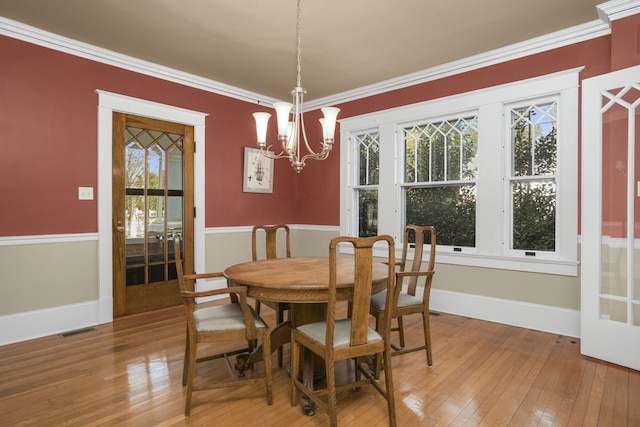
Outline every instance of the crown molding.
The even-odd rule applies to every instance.
[[[307,102],[305,103],[307,109],[312,110],[324,105],[334,105],[351,101],[435,80],[505,62],[599,37],[609,35],[611,31],[609,24],[599,19],[594,21],[515,44],[452,62],[363,87]]]
[[[640,0],[612,0],[597,6],[600,19],[553,33],[456,61],[322,98],[305,102],[305,111],[315,110],[323,106],[344,103],[435,80],[512,60],[610,34],[610,22],[640,12]],[[255,104],[264,105],[271,105],[276,99],[219,82],[145,61],[41,30],[0,16],[0,34],[87,59],[180,84]]]
[[[640,13],[640,0],[612,0],[596,6],[599,18],[608,24],[613,21],[630,16],[635,14]]]
[[[260,104],[272,104],[276,99],[192,74],[187,73],[129,56],[121,54],[82,42],[42,30],[4,17],[0,17],[0,34],[13,38],[83,58],[172,82],[251,103]]]

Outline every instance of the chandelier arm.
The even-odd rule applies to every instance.
[[[273,154],[271,150],[272,145],[268,145],[270,146],[263,147],[259,147],[261,154],[265,157],[272,159],[290,158],[289,157],[291,156],[288,155],[283,151],[277,154]]]
[[[300,120],[302,129],[302,134],[303,140],[307,150],[310,154],[304,156],[304,158],[314,157],[318,155],[309,145],[306,133],[306,128],[304,124],[304,116],[301,112],[300,116]]]

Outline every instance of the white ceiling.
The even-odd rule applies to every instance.
[[[604,0],[302,0],[301,10],[302,84],[308,91],[307,100],[325,97],[419,71],[597,20],[598,16],[596,6]],[[79,41],[274,98],[287,99],[296,81],[296,0],[0,0],[0,16]]]

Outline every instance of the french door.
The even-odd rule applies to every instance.
[[[113,277],[114,317],[147,311],[180,304],[181,298],[177,281],[173,238],[176,234],[183,239],[182,251],[185,271],[193,271],[194,194],[193,189],[194,131],[191,126],[113,112],[113,171],[112,175],[113,221]]]
[[[582,247],[581,280],[582,295],[581,306],[581,350],[583,354],[635,369],[640,371],[640,112],[640,65],[583,81],[582,102]]]

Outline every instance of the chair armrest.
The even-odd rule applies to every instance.
[[[187,280],[203,279],[208,278],[220,277],[224,277],[223,273],[221,272],[212,272],[210,273],[196,273],[184,275],[184,278]]]
[[[246,288],[242,286],[237,286],[231,287],[217,289],[213,289],[204,291],[181,291],[181,295],[185,298],[197,298],[227,294],[244,295],[246,299]],[[190,280],[201,278],[219,277],[223,277],[223,275],[220,271],[215,273],[211,273],[193,274],[183,276],[185,279]]]
[[[220,289],[202,291],[182,291],[181,294],[184,298],[196,298],[212,296],[229,293],[228,288]],[[223,272],[212,272],[210,273],[199,273],[187,274],[183,276],[185,280],[191,280],[211,278],[219,277],[223,277]]]

